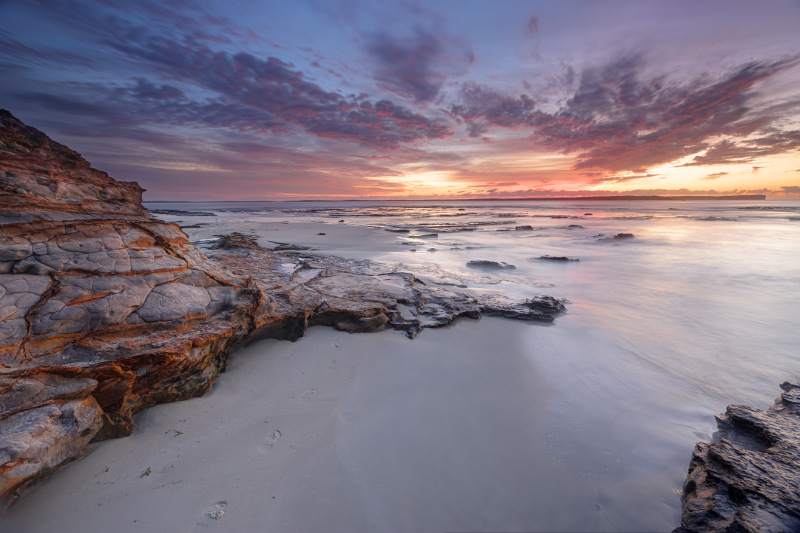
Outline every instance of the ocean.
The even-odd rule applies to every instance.
[[[181,223],[195,243],[207,247],[214,227],[221,223],[257,234],[268,247],[273,235],[259,229],[278,222],[290,226],[325,223],[335,230],[360,229],[366,236],[355,243],[315,233],[299,243],[319,252],[383,262],[427,280],[516,297],[546,294],[566,301],[567,312],[551,325],[519,328],[522,351],[538,375],[535,386],[548,389],[548,401],[532,435],[542,464],[530,475],[549,476],[526,484],[513,475],[496,479],[514,479],[514,489],[549,503],[533,514],[502,523],[537,531],[663,531],[679,525],[680,492],[695,442],[714,439],[714,415],[735,402],[766,408],[778,395],[780,382],[800,379],[800,201],[499,201],[146,203],[160,218]],[[498,261],[514,267],[492,270],[471,268],[468,261]],[[496,338],[490,344],[501,353],[508,339]],[[474,419],[476,439],[488,420]],[[513,469],[517,459],[510,457],[499,467]],[[432,339],[441,332],[427,329],[419,335]],[[507,406],[516,413],[526,410],[525,404]],[[397,401],[414,402],[413,393]],[[486,360],[497,356],[487,349]]]

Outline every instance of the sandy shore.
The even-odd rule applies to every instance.
[[[501,319],[459,320],[449,327],[423,331],[413,342],[397,331],[350,335],[330,328],[314,327],[299,342],[261,341],[234,352],[226,372],[206,397],[151,408],[136,416],[133,436],[101,443],[89,454],[28,491],[0,520],[0,531],[28,532],[147,531],[350,531],[619,531],[668,530],[678,524],[680,512],[678,493],[695,439],[708,439],[717,406],[698,405],[691,388],[680,376],[665,375],[633,350],[621,349],[620,339],[578,302],[552,327]],[[186,229],[193,242],[233,231],[256,232],[265,247],[273,241],[311,245],[314,251],[356,258],[421,259],[396,243],[397,236],[381,229],[339,223],[213,220],[211,225]]]
[[[530,529],[544,509],[536,498],[549,474],[538,437],[548,393],[519,335],[535,326],[497,319],[478,321],[463,320],[444,330],[426,331],[412,342],[397,332],[351,335],[328,328],[312,328],[300,342],[261,341],[237,352],[216,387],[205,397],[152,408],[136,416],[136,430],[131,437],[101,443],[93,452],[28,492],[0,521],[3,531],[31,532],[142,531],[385,531],[499,530]],[[496,338],[508,340],[498,351]]]

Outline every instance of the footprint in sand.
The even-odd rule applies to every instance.
[[[272,448],[275,444],[281,437],[281,432],[278,430],[274,430],[267,436],[267,442],[261,447],[261,451],[266,451]]]
[[[215,503],[205,509],[203,512],[201,520],[197,523],[192,533],[199,533],[208,530],[214,526],[218,520],[225,516],[227,510],[228,502],[223,500]]]

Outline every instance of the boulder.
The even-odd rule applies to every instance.
[[[800,400],[800,382],[785,382],[781,386],[784,392],[766,412],[746,405],[730,405],[724,414],[717,415],[718,439],[711,443],[698,443],[694,450],[683,490],[683,510],[681,524],[673,533],[727,532],[776,533],[800,530]]]

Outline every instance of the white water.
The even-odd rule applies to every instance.
[[[800,379],[800,219],[800,203],[796,202],[525,202],[418,204],[321,203],[317,204],[152,204],[150,209],[214,210],[219,217],[164,216],[189,224],[242,219],[256,229],[261,221],[324,222],[332,224],[329,236],[340,224],[376,227],[356,248],[324,244],[326,237],[315,237],[316,248],[323,252],[390,262],[427,279],[442,280],[519,297],[545,293],[569,300],[568,312],[549,327],[515,328],[523,338],[494,340],[496,350],[522,351],[536,371],[528,386],[548,388],[547,406],[536,406],[536,431],[522,431],[536,452],[500,461],[472,465],[476,473],[495,464],[516,470],[493,478],[508,481],[509,486],[481,487],[495,494],[494,510],[506,514],[501,521],[478,521],[474,524],[503,524],[533,531],[666,531],[679,524],[680,489],[695,441],[710,440],[715,429],[713,416],[731,403],[748,403],[764,409],[777,395],[780,381]],[[467,494],[468,488],[443,484],[419,492],[420,502],[392,505],[392,495],[413,498],[406,483],[379,479],[383,471],[369,469],[368,453],[401,424],[413,436],[414,420],[427,418],[431,402],[457,410],[462,403],[420,394],[448,374],[434,362],[411,357],[400,362],[378,361],[365,368],[363,388],[348,399],[347,410],[358,414],[361,432],[341,442],[346,468],[359,472],[355,479],[382,488],[384,496],[371,499],[389,531],[415,522],[401,516],[406,509],[425,509],[431,520],[454,509],[431,509],[434,491]],[[418,365],[422,383],[391,395],[398,405],[390,405],[383,390],[370,392],[370,379],[399,373],[398,365]],[[473,404],[475,438],[498,417],[497,405],[483,409]],[[479,258],[515,264],[516,269],[488,272],[468,269],[465,262]],[[535,408],[511,403],[507,420],[526,424]],[[400,453],[404,465],[387,467],[392,474],[428,463]],[[515,482],[530,495],[530,509],[509,495]],[[577,262],[550,262],[535,259],[544,254],[581,259]],[[632,240],[600,240],[622,232],[635,234]],[[508,385],[518,391],[527,374],[520,374]],[[522,472],[531,472],[537,486],[524,485]],[[465,425],[445,425],[443,431],[465,431]],[[386,228],[412,230],[408,233],[387,233]],[[514,231],[519,225],[532,225],[535,230]],[[426,331],[421,334],[430,341],[438,332]],[[486,365],[475,365],[476,372],[486,372]],[[438,237],[414,238],[437,231]],[[446,232],[471,227],[476,230]]]

